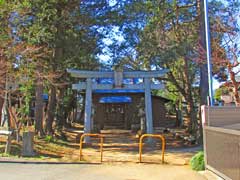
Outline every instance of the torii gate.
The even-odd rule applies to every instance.
[[[156,78],[164,76],[168,72],[167,70],[155,71],[131,71],[127,72],[123,71],[110,71],[106,72],[94,71],[87,71],[67,69],[67,72],[71,74],[72,77],[81,78],[87,80],[85,82],[81,82],[72,85],[72,89],[79,91],[82,90],[86,90],[85,106],[84,121],[84,133],[91,133],[91,119],[92,97],[92,91],[99,89],[105,90],[112,89],[124,89],[122,90],[131,89],[138,89],[144,90],[145,94],[145,103],[146,125],[146,129],[148,134],[153,134],[153,125],[152,110],[151,89],[161,89],[164,87],[163,84],[154,84],[151,80],[152,78]],[[143,78],[143,83],[137,84],[123,84],[123,78]],[[110,78],[114,79],[114,84],[101,84],[91,81],[96,78]]]

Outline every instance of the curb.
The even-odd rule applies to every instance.
[[[202,175],[208,180],[224,180],[224,179],[212,172],[208,170],[204,170],[206,171],[199,171],[198,173]]]

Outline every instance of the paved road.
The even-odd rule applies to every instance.
[[[3,180],[162,180],[206,180],[203,176],[193,171],[187,166],[178,166],[155,164],[136,164],[132,163],[120,164],[117,163],[113,164],[104,164],[100,165],[96,164],[37,164],[7,163],[0,163],[0,179]]]

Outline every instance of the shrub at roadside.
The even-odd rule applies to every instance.
[[[197,171],[201,171],[205,169],[204,155],[203,151],[201,151],[199,152],[192,157],[190,161],[190,165],[192,169]]]

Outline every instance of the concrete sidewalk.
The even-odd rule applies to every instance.
[[[86,180],[162,180],[182,180],[186,179],[197,180],[203,180],[206,178],[198,173],[193,171],[187,166],[179,166],[156,164],[149,164],[127,163],[118,163],[92,164],[41,164],[31,163],[26,164],[20,163],[0,163],[0,179],[3,180],[53,180],[79,180],[77,179]]]

